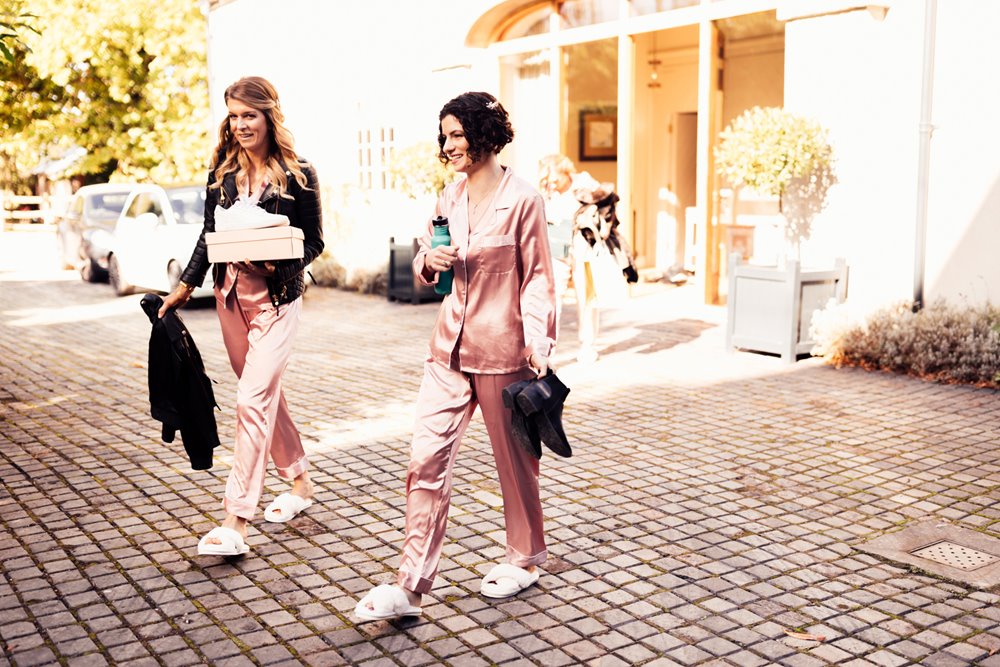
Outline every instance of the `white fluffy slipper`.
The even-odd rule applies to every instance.
[[[233,529],[221,526],[214,528],[199,541],[197,553],[201,555],[232,556],[244,555],[249,552],[249,548],[241,534]],[[209,538],[219,539],[220,544],[208,543]]]
[[[491,598],[507,598],[515,595],[537,582],[540,577],[538,567],[532,572],[505,562],[493,567],[483,579],[481,585],[481,594]]]
[[[264,517],[268,522],[281,523],[287,522],[312,505],[313,501],[290,493],[282,493],[274,499],[264,511]]]
[[[421,608],[410,605],[406,594],[400,587],[389,585],[379,585],[374,588],[359,601],[355,608],[355,616],[365,620],[381,620],[396,619],[406,616],[419,616],[422,612]]]

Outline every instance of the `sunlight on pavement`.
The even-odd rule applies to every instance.
[[[397,406],[386,406],[387,415],[366,418],[354,423],[342,422],[319,425],[310,439],[315,440],[307,445],[308,449],[317,453],[338,450],[352,449],[377,440],[394,439],[409,440],[413,427],[413,405],[399,405]]]
[[[79,399],[80,395],[76,393],[61,395],[52,397],[40,401],[24,402],[11,402],[6,404],[12,409],[24,412],[54,405],[73,399]]]
[[[339,421],[315,423],[315,430],[302,440],[308,454],[317,454],[335,451],[354,451],[372,442],[390,439],[408,442],[412,434],[414,417],[412,404],[396,404],[384,406],[389,414],[375,417],[360,417],[358,422]],[[215,463],[228,467],[232,466],[233,454],[220,454],[218,449],[214,459]]]
[[[137,296],[133,298],[121,298],[115,297],[108,300],[92,304],[22,309],[2,312],[5,316],[15,318],[6,323],[11,326],[25,327],[89,321],[110,317],[125,315],[135,315],[141,312],[138,301],[141,297]]]

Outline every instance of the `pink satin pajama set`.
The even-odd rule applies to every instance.
[[[227,512],[248,520],[253,518],[263,491],[269,457],[273,461],[280,477],[291,480],[306,471],[307,461],[300,436],[291,418],[281,387],[281,378],[290,357],[293,340],[299,328],[302,305],[301,297],[279,307],[271,303],[265,277],[243,271],[238,264],[227,264],[223,285],[215,287],[216,304],[224,342],[233,369],[237,376],[236,423],[233,463],[227,482],[223,504]]]
[[[407,502],[405,539],[397,581],[403,588],[419,593],[429,593],[438,570],[449,510],[453,468],[462,437],[478,405],[481,409],[494,454],[503,498],[508,562],[521,568],[541,564],[547,556],[538,483],[539,463],[515,441],[510,425],[510,411],[503,406],[501,392],[506,385],[535,376],[527,361],[532,352],[549,357],[555,344],[555,301],[552,266],[543,199],[533,187],[506,168],[493,199],[494,212],[490,212],[470,231],[465,179],[447,187],[438,200],[437,214],[447,216],[453,245],[458,247],[452,294],[444,299],[435,324],[416,407],[416,422],[406,483]],[[433,283],[424,272],[426,254],[430,250],[431,230],[430,224],[413,263],[414,272],[424,284]]]

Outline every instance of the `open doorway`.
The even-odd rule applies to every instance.
[[[634,244],[639,268],[647,270],[647,275],[668,278],[682,275],[693,239],[693,230],[687,230],[687,211],[696,205],[698,77],[698,26],[688,26],[636,36],[635,96],[636,104],[632,202],[635,219]]]
[[[664,230],[657,232],[658,241],[662,246],[662,253],[658,247],[656,264],[668,278],[684,271],[694,271],[696,259],[696,212],[697,134],[698,113],[694,112],[679,112],[674,114],[673,122],[672,178],[674,205],[672,214],[664,222]],[[672,231],[673,243],[668,242]]]

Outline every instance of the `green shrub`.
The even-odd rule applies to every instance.
[[[818,313],[813,322],[813,334],[818,343],[814,352],[836,366],[854,366],[905,373],[933,381],[969,384],[1000,388],[1000,308],[990,305],[975,307],[958,307],[939,301],[915,313],[907,302],[878,310],[860,322],[852,322],[844,316],[845,309],[834,307]]]
[[[394,150],[388,169],[392,184],[392,189],[414,199],[418,199],[426,195],[438,196],[445,186],[456,179],[457,173],[438,159],[439,146],[435,142],[425,141],[403,148]]]

